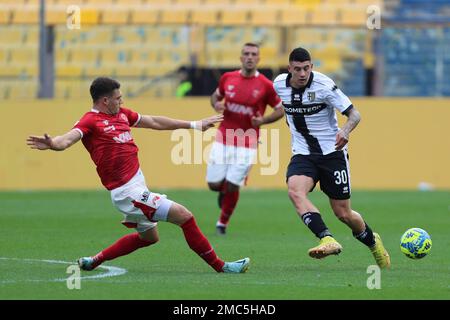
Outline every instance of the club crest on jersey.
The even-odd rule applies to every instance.
[[[125,114],[121,113],[120,116],[121,119],[128,123],[128,119]]]
[[[307,97],[309,101],[314,101],[315,99],[315,92],[308,92]]]

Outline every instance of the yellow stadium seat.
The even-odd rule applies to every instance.
[[[3,9],[1,10],[0,11],[0,24],[9,24],[11,19],[11,15],[9,10]]]
[[[85,69],[83,74],[87,77],[92,78],[103,76],[113,76],[114,72],[114,65],[110,65],[106,66],[98,66],[91,68],[87,68]]]
[[[90,8],[86,8],[86,9],[81,10],[81,25],[86,24],[98,24],[99,18],[98,11],[94,9]]]
[[[281,10],[281,14],[280,21],[285,25],[303,25],[306,23],[307,11],[303,10],[301,10],[298,8],[286,8],[288,9],[283,9]]]
[[[132,66],[130,65],[127,65],[123,66],[115,66],[113,69],[113,75],[120,78],[121,77],[140,77],[144,75],[145,75],[145,68],[143,68],[139,65]]]
[[[104,24],[116,24],[123,25],[129,23],[130,13],[128,10],[121,9],[117,10],[118,9],[103,9],[101,10],[102,22]]]
[[[1,76],[10,77],[17,77],[23,74],[25,70],[25,68],[21,66],[6,64],[7,65],[3,65],[1,69],[0,67],[0,78]]]
[[[358,8],[352,9],[343,9],[341,12],[340,16],[340,20],[341,24],[346,26],[365,27],[367,22],[368,16],[366,12],[366,9],[362,7]]]
[[[266,8],[256,8],[251,10],[251,24],[255,26],[275,26],[279,24],[280,22],[278,18],[279,12],[280,11],[274,10],[270,10]]]
[[[71,49],[70,53],[71,59],[70,58],[71,63],[91,64],[95,64],[99,58],[99,54],[98,50],[94,49],[90,49],[89,47],[80,47],[82,48],[77,48]]]
[[[45,13],[45,20],[47,25],[66,24],[68,19],[66,11],[64,10],[47,9]]]
[[[316,25],[335,25],[337,22],[337,17],[338,11],[336,10],[327,10],[319,9],[311,12],[311,24]]]
[[[192,7],[193,6],[198,6],[202,4],[202,0],[175,0],[175,4],[173,5],[179,5]]]
[[[14,9],[12,14],[13,20],[12,18],[12,23],[17,24],[37,24],[39,21],[38,11],[36,10],[32,10],[20,8],[21,9]]]
[[[81,66],[67,65],[56,65],[55,71],[56,75],[56,77],[79,77],[83,74],[83,70]]]
[[[167,24],[184,24],[188,22],[188,10],[175,8],[176,9],[166,9],[161,11],[161,22]]]
[[[23,38],[23,33],[22,29],[17,26],[5,26],[7,27],[2,27],[2,30],[0,38],[0,44],[6,44],[10,45],[15,44],[22,44]]]
[[[246,10],[236,10],[234,9],[230,10],[225,9],[221,11],[221,17],[220,24],[225,25],[244,25],[248,24],[249,20],[249,12]]]
[[[11,63],[16,63],[20,65],[28,64],[33,63],[37,63],[38,61],[38,49],[16,48],[18,49],[11,49]]]
[[[159,22],[159,16],[160,12],[156,10],[152,9],[138,9],[136,10],[132,10],[131,15],[130,22],[133,24],[155,24]]]
[[[214,25],[218,23],[218,18],[219,10],[211,8],[201,8],[199,9],[193,10],[191,13],[191,23],[195,24],[206,25]]]

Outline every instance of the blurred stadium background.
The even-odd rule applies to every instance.
[[[353,186],[363,188],[392,188],[415,189],[418,185],[450,189],[448,122],[450,118],[450,15],[450,1],[442,0],[106,0],[45,0],[43,28],[40,28],[41,0],[0,0],[0,105],[4,117],[14,119],[20,114],[20,126],[14,121],[8,121],[5,130],[14,134],[1,136],[0,141],[5,147],[0,158],[0,189],[57,188],[96,188],[100,186],[88,160],[80,150],[59,156],[33,153],[26,149],[23,140],[28,134],[48,131],[52,135],[67,131],[90,106],[89,85],[96,76],[110,76],[119,79],[128,106],[142,113],[161,114],[188,119],[209,115],[211,111],[207,98],[213,91],[222,72],[240,67],[239,54],[243,42],[251,41],[261,44],[261,71],[271,79],[286,69],[288,52],[299,45],[311,50],[316,69],[330,75],[362,112],[363,121],[351,143]],[[203,187],[204,166],[175,166],[171,163],[169,135],[163,132],[158,139],[152,139],[152,147],[141,146],[141,158],[144,168],[159,167],[161,174],[151,177],[152,185],[172,187]],[[266,177],[253,173],[249,186],[262,187],[284,187],[284,172],[289,156],[289,134],[284,123],[280,122],[269,127],[280,129],[280,169],[278,175]],[[175,97],[181,68],[187,71],[193,89],[182,100]],[[381,12],[381,25],[374,29],[374,16]],[[135,131],[135,139],[143,141],[149,136]],[[74,178],[66,167],[75,168],[81,174]],[[177,179],[175,174],[184,174],[187,179]],[[156,158],[153,153],[155,149],[161,151]],[[52,170],[54,178],[48,177],[48,170]]]
[[[450,180],[450,1],[436,0],[46,0],[42,29],[40,25],[40,0],[0,0],[0,109],[2,116],[0,165],[0,299],[382,299],[448,299]],[[261,44],[260,70],[272,79],[286,68],[289,51],[301,45],[311,51],[316,69],[331,76],[362,113],[362,121],[351,138],[350,149],[353,196],[352,204],[382,236],[393,262],[393,269],[383,274],[381,290],[368,290],[366,267],[374,262],[369,252],[353,239],[347,227],[334,218],[326,197],[317,190],[310,196],[345,249],[340,256],[318,261],[307,258],[306,251],[316,242],[298,218],[286,194],[285,170],[291,156],[289,131],[283,120],[267,126],[279,135],[279,140],[264,138],[259,150],[267,149],[272,162],[255,164],[236,210],[226,238],[213,234],[218,211],[216,194],[207,190],[205,180],[206,164],[175,165],[171,157],[175,144],[170,132],[132,131],[140,150],[140,161],[151,191],[164,193],[191,209],[205,234],[224,259],[234,259],[246,254],[252,258],[252,271],[238,279],[216,274],[187,248],[178,228],[162,222],[159,226],[161,240],[159,245],[110,262],[130,271],[120,277],[83,280],[82,290],[68,290],[63,281],[67,276],[66,265],[47,263],[56,260],[73,261],[80,256],[93,254],[127,232],[118,222],[121,218],[101,185],[88,154],[80,142],[63,153],[30,151],[25,142],[27,135],[48,133],[53,136],[66,132],[93,105],[88,92],[90,83],[96,76],[111,76],[121,81],[125,105],[143,114],[165,115],[190,120],[212,115],[209,99],[222,72],[240,67],[239,56],[242,44],[249,41]],[[430,232],[434,246],[430,256],[420,261],[410,261],[399,250],[399,237],[409,227],[420,227]],[[187,72],[192,89],[185,98],[176,97],[181,68]],[[260,170],[273,165],[279,170],[273,175],[261,175]],[[377,11],[381,13],[381,28],[371,29],[372,24]]]

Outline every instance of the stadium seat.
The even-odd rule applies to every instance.
[[[338,11],[336,10],[330,9],[332,10],[326,10],[318,9],[311,12],[311,24],[316,25],[320,25],[324,26],[331,25],[335,25],[337,22],[337,17]]]
[[[130,10],[120,9],[113,8],[115,9],[105,8],[107,9],[102,9],[100,13],[101,17],[101,22],[104,24],[111,24],[124,25],[128,23],[130,18]]]
[[[176,8],[174,9],[166,9],[161,11],[161,23],[170,24],[184,24],[188,22],[188,10],[184,9]]]
[[[9,24],[11,19],[11,15],[9,10],[3,9],[1,9],[0,12],[0,24]]]
[[[37,24],[39,21],[38,11],[37,10],[33,10],[21,8],[17,8],[12,11],[12,23],[15,24]]]
[[[221,17],[220,22],[221,25],[245,25],[249,23],[249,11],[245,10],[240,10],[232,9],[234,10],[229,9],[231,10],[222,10],[220,16]]]
[[[251,24],[255,26],[275,26],[279,24],[279,11],[262,7],[263,8],[255,8],[251,10]]]
[[[356,9],[349,8],[343,9],[340,14],[340,22],[342,25],[356,27],[366,27],[368,16],[366,12],[366,9],[362,7],[359,8],[354,8]]]
[[[306,22],[307,15],[307,11],[303,10],[301,10],[298,8],[284,8],[281,10],[281,14],[280,21],[283,21],[283,24],[287,26],[294,25],[304,25]]]
[[[56,77],[68,77],[70,78],[81,77],[83,73],[83,70],[81,66],[67,65],[56,65],[55,71],[56,75]]]
[[[66,24],[68,19],[67,12],[64,10],[58,9],[60,10],[52,9],[48,8],[45,13],[46,24],[51,25],[62,24]]]
[[[205,7],[207,8],[201,8],[193,10],[192,9],[191,16],[191,23],[193,24],[208,25],[216,25],[218,22],[218,18],[219,10],[211,8]]]
[[[94,9],[90,8],[86,8],[86,9],[81,10],[81,24],[98,24],[99,20],[99,18],[98,11]]]
[[[130,19],[130,23],[133,24],[155,24],[159,23],[160,13],[161,12],[153,9],[138,9],[136,10],[132,10]]]

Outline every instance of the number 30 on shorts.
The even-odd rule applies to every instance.
[[[341,170],[343,171],[334,171],[334,175],[336,179],[335,180],[335,184],[338,185],[343,184],[347,184],[348,181],[347,174],[346,170]]]

